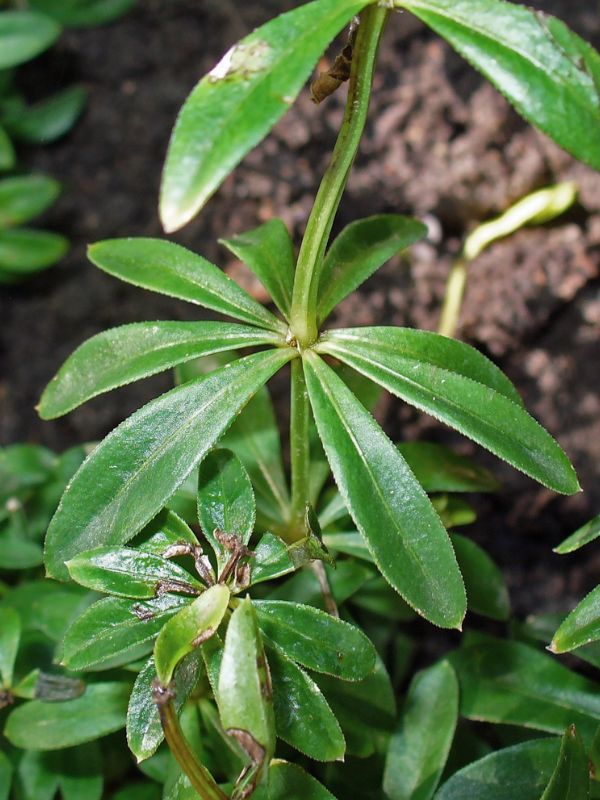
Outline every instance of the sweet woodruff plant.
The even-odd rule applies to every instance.
[[[515,628],[508,641],[470,632],[458,651],[413,678],[402,713],[396,717],[394,690],[404,679],[409,647],[397,624],[419,615],[437,627],[461,630],[467,610],[506,621],[509,599],[499,570],[474,541],[447,530],[474,517],[459,492],[495,490],[493,475],[437,444],[392,442],[370,413],[382,389],[428,413],[555,492],[570,494],[580,490],[572,465],[554,439],[530,416],[510,379],[478,351],[446,335],[398,327],[330,328],[328,320],[337,305],[394,255],[426,236],[426,226],[414,218],[388,213],[354,221],[330,241],[332,226],[364,128],[382,31],[410,11],[445,39],[492,82],[525,118],[582,161],[600,169],[600,57],[594,49],[552,16],[499,0],[316,0],[275,18],[235,45],[194,89],[176,120],[164,171],[159,211],[167,234],[191,221],[235,166],[291,106],[329,43],[348,26],[340,54],[312,86],[319,101],[348,79],[345,116],[297,253],[284,223],[276,219],[222,242],[253,271],[273,300],[263,306],[213,264],[166,239],[135,238],[105,241],[90,246],[90,260],[118,279],[202,306],[236,321],[156,321],[115,327],[88,340],[67,360],[45,390],[38,409],[45,420],[62,416],[98,394],[174,367],[178,385],[134,413],[94,448],[68,485],[46,534],[45,563],[48,576],[105,594],[76,617],[58,645],[57,658],[70,672],[58,687],[46,678],[40,690],[12,679],[20,627],[18,612],[7,608],[2,628],[5,693],[34,699],[12,708],[4,733],[13,746],[38,751],[87,745],[126,724],[129,747],[169,800],[254,797],[287,800],[363,797],[419,800],[460,798],[576,800],[589,796],[588,756],[600,718],[600,701],[594,685],[535,647],[540,632]],[[290,377],[289,482],[274,412],[264,384],[281,369]],[[469,718],[551,733],[496,739],[512,746],[494,751],[464,720]]]

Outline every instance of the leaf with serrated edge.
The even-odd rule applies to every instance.
[[[143,407],[118,427],[92,451],[68,486],[48,530],[45,547],[46,567],[50,576],[65,580],[68,574],[64,563],[79,552],[97,547],[122,544],[132,538],[159,510],[216,441],[255,392],[295,354],[290,349],[255,354],[172,390]]]
[[[304,362],[309,397],[321,439],[339,489],[382,574],[407,602],[430,621],[443,627],[460,627],[466,610],[466,598],[462,580],[447,533],[424,491],[418,483],[397,450],[374,420],[335,373],[314,352],[307,352]]]
[[[400,398],[456,429],[524,473],[557,492],[573,494],[580,488],[573,468],[560,446],[527,412],[508,395],[506,384],[511,385],[493,365],[473,348],[436,334],[399,328],[366,328],[331,331],[324,336],[316,349],[338,358],[361,372]]]
[[[281,339],[275,334],[249,326],[217,322],[180,322],[159,321],[129,324],[105,331],[86,341],[69,357],[46,387],[39,403],[38,412],[43,419],[53,419],[67,413],[92,398],[116,388],[150,376],[195,358],[231,349],[261,345],[276,345]]]
[[[554,652],[559,653],[567,652],[600,639],[600,585],[594,588],[571,612],[562,623],[554,635],[550,649]]]
[[[572,534],[558,546],[554,548],[554,552],[560,554],[567,554],[575,551],[595,540],[600,536],[600,515],[598,515],[591,520]]]

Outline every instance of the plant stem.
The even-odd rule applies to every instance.
[[[295,358],[291,365],[290,443],[291,477],[292,490],[290,530],[287,538],[293,541],[298,539],[305,535],[304,524],[306,505],[309,499],[310,457],[309,428],[310,412],[308,396],[301,358]]]
[[[153,698],[157,706],[165,738],[171,752],[182,770],[188,778],[192,786],[202,800],[228,800],[227,796],[218,786],[208,771],[197,759],[185,738],[172,702],[174,694],[171,689],[156,683],[153,687]]]
[[[360,24],[353,48],[351,74],[344,118],[329,166],[320,185],[301,246],[296,268],[290,320],[290,327],[301,348],[312,346],[317,337],[317,295],[321,264],[336,212],[363,132],[368,110],[373,74],[380,37],[389,11],[373,4],[360,14]]]
[[[463,299],[467,278],[467,271],[468,267],[466,258],[460,257],[453,264],[447,280],[444,297],[438,328],[438,333],[447,337],[454,337],[457,329],[461,312]]]

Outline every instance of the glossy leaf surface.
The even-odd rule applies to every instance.
[[[600,721],[600,695],[598,685],[569,670],[554,658],[526,645],[487,637],[476,640],[468,636],[466,642],[461,649],[451,654],[450,660],[457,673],[461,689],[461,714],[467,718],[516,725],[561,734],[570,724],[575,724],[586,741],[591,739]]]
[[[165,231],[171,232],[180,228],[192,219],[244,155],[262,139],[293,102],[323,51],[340,30],[367,4],[367,0],[316,0],[275,18],[256,30],[228,51],[218,64],[202,79],[189,96],[179,115],[170,143],[161,186],[160,213]]]
[[[600,586],[597,586],[581,601],[562,623],[554,635],[552,642],[551,649],[557,653],[567,652],[600,639]]]
[[[458,716],[458,682],[452,668],[447,661],[443,661],[415,675],[410,685],[398,728],[392,736],[387,754],[383,785],[386,796],[393,800],[431,800],[438,784],[452,744]]]
[[[345,751],[345,741],[340,727],[328,703],[315,682],[278,647],[267,641],[266,648],[272,680],[274,709],[277,735],[291,746],[313,759],[320,761],[331,761],[343,758]]]
[[[225,564],[230,554],[215,534],[215,530],[237,535],[243,543],[247,544],[253,531],[256,515],[256,511],[253,488],[247,473],[238,457],[229,450],[217,449],[210,452],[200,465],[198,476],[198,516],[203,532],[215,551],[220,570]]]
[[[408,9],[443,37],[474,66],[490,80],[527,120],[538,127],[576,157],[600,170],[600,56],[590,45],[568,29],[561,21],[543,12],[496,0],[395,0],[395,5]]]
[[[360,629],[311,606],[295,603],[265,600],[254,602],[260,627],[269,638],[284,651],[287,656],[306,668],[336,676],[345,680],[361,680],[375,668],[376,651],[367,637]]]
[[[144,238],[106,240],[90,246],[87,254],[93,263],[107,273],[136,286],[194,303],[232,317],[273,331],[285,333],[286,329],[283,323],[256,301],[244,290],[217,267],[202,257],[174,243],[165,240]]]
[[[68,573],[63,564],[79,552],[97,547],[121,544],[132,538],[162,507],[165,502],[214,444],[248,400],[293,354],[291,350],[259,353],[176,388],[145,406],[120,425],[93,451],[72,480],[51,523],[46,539],[46,565],[49,575],[64,579]]]
[[[215,633],[227,609],[230,597],[229,589],[225,586],[217,584],[206,590],[203,594],[181,610],[163,626],[157,639],[154,650],[154,662],[158,678],[164,685],[168,685],[176,667],[183,657],[193,650],[203,641]]]
[[[20,10],[18,11],[2,11],[0,18],[0,69],[6,69],[31,60],[50,46],[60,34],[60,27],[52,20],[42,14]]]
[[[564,734],[562,738],[560,751],[556,768],[540,800],[588,800],[590,784],[588,760],[583,743],[575,727],[571,726]]]
[[[60,654],[61,662],[71,670],[106,669],[128,663],[146,654],[151,650],[151,644],[167,620],[190,602],[188,597],[167,594],[152,600],[139,602],[118,598],[106,598],[96,602],[77,618],[66,632]]]
[[[544,789],[554,770],[559,752],[559,740],[552,738],[533,740],[494,752],[487,756],[466,766],[450,778],[435,795],[435,800],[515,800],[539,800]]]
[[[502,373],[474,349],[450,339],[426,332],[399,328],[361,328],[329,332],[318,344],[319,351],[334,355],[377,382],[397,396],[461,432],[526,474],[558,492],[571,494],[579,490],[579,486],[573,467],[558,444],[513,398],[514,390]]]
[[[40,214],[48,208],[60,194],[60,184],[51,178],[41,175],[28,175],[8,178],[0,180],[0,227],[9,227],[26,223]]]
[[[308,353],[304,361],[309,396],[318,429],[337,485],[382,574],[404,599],[430,621],[444,627],[459,627],[466,609],[464,587],[448,536],[424,491],[416,481],[399,453],[374,420],[345,385],[325,363],[313,353]]]
[[[573,552],[577,550],[600,537],[600,514],[591,520],[572,534],[553,550],[559,554],[565,554]]]
[[[168,369],[189,360],[217,352],[248,346],[275,344],[279,341],[274,334],[248,326],[216,322],[180,322],[158,321],[135,323],[111,329],[94,336],[79,347],[66,361],[44,391],[38,409],[42,419],[53,419],[66,413],[99,394]]]
[[[326,255],[321,269],[318,305],[318,319],[321,324],[342,300],[359,286],[395,254],[426,236],[428,228],[416,219],[398,215],[386,214],[355,221],[342,230],[333,242]]]
[[[155,598],[168,582],[170,591],[176,592],[179,586],[181,593],[192,594],[185,588],[201,592],[204,586],[186,570],[174,562],[153,554],[130,548],[108,548],[95,549],[81,553],[66,563],[71,578],[81,585],[98,592],[132,598]]]
[[[127,705],[131,687],[129,683],[119,682],[95,683],[87,686],[84,694],[73,700],[51,703],[34,700],[19,706],[10,713],[3,733],[13,745],[26,749],[47,750],[54,750],[72,746],[97,739],[125,727]]]
[[[232,253],[249,267],[269,293],[275,304],[287,319],[291,303],[294,276],[295,260],[293,245],[289,232],[282,220],[274,218],[256,228],[229,239],[220,240]]]

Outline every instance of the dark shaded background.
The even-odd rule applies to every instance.
[[[406,13],[393,16],[383,44],[367,134],[339,214],[338,227],[360,216],[384,212],[413,213],[430,221],[433,240],[415,246],[407,260],[394,259],[339,309],[337,324],[389,323],[435,328],[446,273],[466,231],[531,190],[565,179],[576,179],[581,189],[578,206],[551,226],[524,231],[492,248],[473,266],[464,311],[461,336],[492,356],[519,386],[531,411],[559,439],[576,465],[585,493],[561,499],[397,402],[383,405],[379,416],[397,438],[427,437],[457,444],[489,466],[505,481],[505,490],[493,498],[476,498],[481,518],[469,531],[495,555],[507,575],[518,612],[568,607],[597,581],[600,548],[592,546],[578,556],[558,558],[549,549],[600,509],[600,380],[599,376],[600,284],[600,176],[576,162],[520,120],[499,94],[446,46]],[[63,180],[65,194],[44,222],[70,236],[73,250],[62,264],[29,283],[0,293],[0,442],[38,441],[60,450],[78,441],[99,439],[134,409],[171,385],[167,374],[98,398],[61,420],[42,423],[33,411],[39,392],[68,354],[86,338],[111,325],[154,318],[194,319],[198,308],[121,284],[85,262],[85,243],[116,236],[161,236],[157,213],[158,184],[168,138],[176,113],[191,88],[237,38],[293,3],[282,0],[236,3],[231,0],[141,0],[133,13],[106,28],[66,32],[55,49],[24,69],[21,81],[31,98],[79,81],[91,92],[87,114],[69,137],[54,146],[23,153],[23,163]],[[305,93],[269,138],[243,162],[197,219],[175,238],[244,280],[248,277],[215,241],[252,227],[274,215],[281,215],[299,239],[342,115],[343,92],[316,108]],[[598,47],[600,43],[600,17],[588,0],[556,0],[536,5],[559,16]],[[277,404],[285,416],[287,399],[280,391]]]

